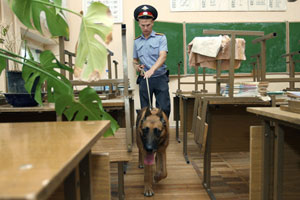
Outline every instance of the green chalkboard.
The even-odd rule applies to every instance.
[[[290,46],[290,52],[300,51],[300,23],[298,22],[290,22],[289,24],[289,28]],[[300,72],[300,63],[296,63],[295,66],[295,70],[296,72]],[[295,55],[294,58],[296,60],[300,60],[300,55]]]
[[[274,32],[278,33],[276,37],[267,41],[266,64],[267,72],[282,72],[286,71],[285,59],[280,57],[286,52],[285,48],[286,40],[286,27],[285,23],[186,23],[186,39],[187,45],[195,37],[207,36],[209,35],[203,35],[203,30],[206,29],[221,30],[225,30],[262,31],[266,34]],[[238,38],[241,37],[245,39],[246,43],[246,48],[245,52],[246,56],[246,61],[243,61],[240,68],[234,71],[237,73],[248,73],[252,71],[252,66],[250,63],[256,61],[251,56],[256,54],[260,52],[260,43],[252,44],[253,39],[257,38],[257,36],[237,36]],[[188,65],[187,73],[194,73],[194,68],[189,66]],[[209,72],[214,72],[214,70],[209,70]]]
[[[183,47],[183,24],[179,23],[175,23],[163,22],[155,21],[153,29],[156,32],[163,33],[166,35],[168,44],[168,54],[166,62],[166,64],[170,72],[170,74],[178,74],[178,69],[177,71],[178,66],[178,62],[182,61],[183,63],[183,54],[184,56]],[[141,31],[139,26],[137,22],[135,22],[135,35],[136,37],[140,35]],[[183,72],[183,67],[181,67],[181,75]]]

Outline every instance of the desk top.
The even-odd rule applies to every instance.
[[[209,104],[214,105],[219,105],[223,104],[234,105],[270,105],[270,101],[264,101],[258,97],[233,97],[233,98],[221,96],[204,96],[203,95],[202,100],[206,100]]]
[[[55,107],[54,103],[46,103],[42,106],[26,107],[12,107],[12,106],[8,104],[2,105],[0,107],[0,112],[55,112]],[[102,105],[104,108],[107,107],[124,107],[124,99],[122,98],[115,98],[117,99],[112,99],[102,100]]]
[[[210,105],[211,104],[247,104],[247,105],[251,104],[255,104],[270,105],[270,101],[263,101],[261,98],[257,97],[233,97],[233,98],[221,96],[216,94],[217,93],[194,93],[190,92],[184,93],[180,93],[176,92],[175,95],[178,96],[191,99],[196,99],[194,98],[199,97],[208,101]]]
[[[110,121],[82,121],[80,122],[49,122],[27,123],[4,123],[0,124],[0,190],[0,199],[6,199],[17,200],[26,199],[46,199],[60,184],[69,173],[75,168],[105,131],[109,128]]]
[[[0,112],[55,112],[55,107],[53,103],[46,103],[42,106],[24,107],[14,107],[8,104],[2,105],[0,107]]]
[[[300,114],[295,113],[281,110],[279,107],[248,107],[247,110],[249,112],[266,117],[279,120],[286,122],[292,123],[293,124],[300,125]]]
[[[115,98],[117,99],[112,99],[102,100],[102,103],[103,107],[114,107],[123,106],[125,105],[124,100],[123,98]]]
[[[214,96],[223,97],[215,93],[204,93],[200,92],[188,91],[182,91],[180,92],[174,92],[172,93],[176,96],[188,98],[192,98],[193,99],[197,97],[216,97]]]

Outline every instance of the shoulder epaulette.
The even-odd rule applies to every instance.
[[[155,33],[155,35],[162,35],[163,36],[165,34],[161,33]]]
[[[136,37],[135,40],[141,37],[141,35],[140,35]]]

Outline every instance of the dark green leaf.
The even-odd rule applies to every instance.
[[[31,29],[35,29],[42,33],[42,31],[40,19],[41,12],[45,12],[47,24],[50,32],[53,36],[63,36],[68,38],[69,34],[68,25],[65,21],[61,13],[57,13],[55,8],[52,6],[50,6],[42,3],[44,2],[49,3],[51,2],[48,0],[43,0],[40,2],[38,2],[34,0],[10,0],[10,5],[13,11],[20,21],[27,27]]]
[[[68,107],[71,106],[73,101],[74,101],[74,98],[69,95],[65,95],[64,94],[60,95],[56,100],[55,107],[55,109],[57,113],[57,115],[61,116],[65,111],[67,106]],[[65,112],[65,115],[69,121],[71,121],[73,117],[74,116],[69,116],[69,115],[67,116]]]
[[[61,65],[52,53],[51,51],[45,51],[41,53],[40,60],[41,63],[39,64],[31,60],[26,61],[26,65],[23,66],[22,75],[25,82],[25,87],[28,92],[30,92],[35,81],[38,81],[38,86],[37,84],[36,91],[35,100],[40,104],[42,104],[42,100],[40,94],[41,88],[44,82],[47,81],[48,101],[53,102],[58,99],[60,95],[70,95],[73,99],[73,93],[72,86],[69,80],[68,80],[61,74],[54,69],[62,69]],[[68,70],[68,67],[64,66],[63,68]],[[31,65],[31,67],[27,66],[27,65]]]
[[[103,110],[102,104],[101,100],[95,90],[89,87],[88,87],[79,92],[79,99],[76,101],[70,101],[72,100],[68,99],[65,101],[56,101],[57,106],[56,110],[60,112],[65,108],[64,114],[67,118],[69,120],[81,121],[84,120],[109,120],[111,121],[111,125],[109,130],[107,131],[105,135],[113,135],[113,134],[119,127],[117,123],[113,117]]]
[[[0,56],[0,76],[2,72],[6,67],[7,61],[8,60]]]
[[[101,102],[101,101],[96,92],[92,88],[88,87],[80,91],[78,101],[74,102],[72,102],[73,105],[66,109],[65,114],[67,116],[75,116],[74,120],[78,121],[85,120],[100,120],[101,118],[101,113],[99,109],[97,109],[98,104],[96,103]]]
[[[102,115],[103,115],[102,120],[110,120],[111,124],[109,129],[108,129],[104,135],[104,137],[110,136],[114,135],[114,134],[119,127],[118,123],[117,122],[112,116],[105,112],[103,112]]]
[[[20,21],[27,27],[31,29],[33,29],[33,27],[31,21],[31,11],[32,1],[30,0],[9,0],[10,5],[13,11]]]

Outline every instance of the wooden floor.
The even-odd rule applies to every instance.
[[[190,132],[188,135],[188,149],[190,161],[190,164],[186,164],[182,151],[183,147],[182,143],[178,143],[175,139],[175,129],[171,129],[171,134],[170,143],[167,152],[167,163],[168,177],[160,182],[154,185],[153,189],[156,194],[152,197],[143,197],[143,170],[138,168],[138,155],[136,145],[133,149],[133,160],[128,165],[127,172],[125,176],[125,199],[130,200],[146,199],[165,200],[191,200],[195,199],[206,200],[210,199],[207,194],[202,185],[202,180],[203,158],[193,140],[193,136]],[[248,200],[249,182],[249,152],[239,152],[237,153],[214,153],[212,156],[212,189],[217,199],[218,200]],[[111,169],[112,199],[117,200],[117,164],[111,164]]]

